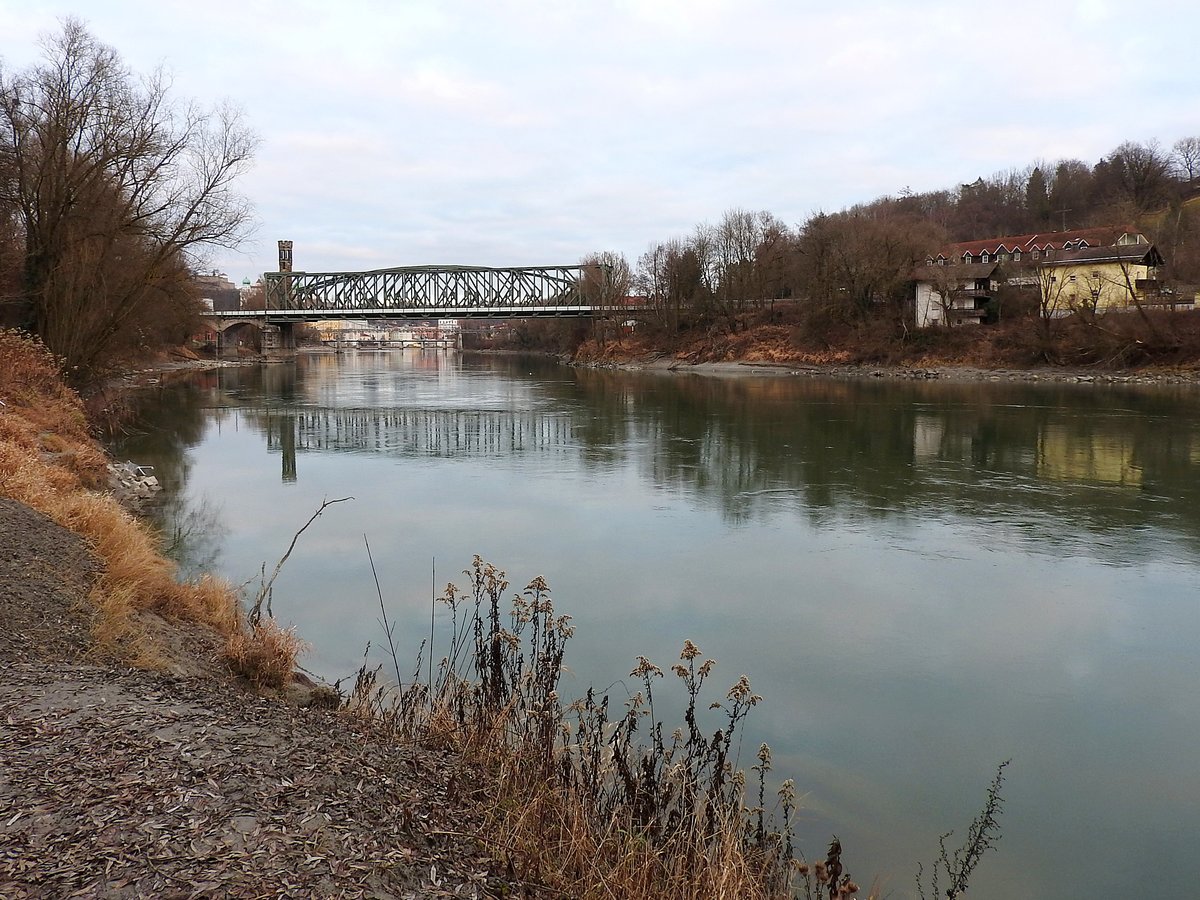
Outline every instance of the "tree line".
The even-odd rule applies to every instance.
[[[236,247],[251,226],[251,205],[235,190],[235,182],[250,162],[257,141],[232,106],[208,109],[172,98],[164,72],[135,76],[115,50],[98,41],[79,20],[67,19],[58,33],[43,40],[41,61],[14,74],[0,68],[0,324],[15,325],[36,334],[61,361],[70,378],[80,383],[135,355],[184,341],[194,329],[200,302],[190,279],[211,247]]]
[[[649,322],[669,333],[693,327],[720,327],[736,331],[748,310],[765,308],[780,300],[802,300],[809,328],[815,331],[884,316],[900,325],[911,317],[912,271],[933,252],[950,243],[987,237],[1064,230],[1107,224],[1130,225],[1147,233],[1167,260],[1166,279],[1193,284],[1200,281],[1200,137],[1186,137],[1165,148],[1157,142],[1124,142],[1093,165],[1077,159],[1038,161],[948,189],[918,193],[906,190],[833,213],[820,212],[793,228],[768,211],[729,210],[714,224],[698,224],[689,235],[654,242],[632,265],[618,253],[593,254],[584,261],[605,265],[612,276],[611,292],[637,295],[650,305]]]

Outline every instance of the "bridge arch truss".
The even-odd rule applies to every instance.
[[[610,304],[607,271],[600,265],[500,268],[464,266],[430,266],[402,267],[359,272],[312,273],[304,272],[264,273],[266,314],[299,319],[364,317],[391,318],[443,318],[559,316],[590,316]]]

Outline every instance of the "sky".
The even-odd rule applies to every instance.
[[[1010,2],[993,6],[960,3],[776,0],[328,0],[285,3],[260,0],[0,0],[0,57],[7,72],[22,70],[39,59],[39,40],[74,15],[139,74],[163,67],[172,77],[172,96],[210,106],[232,101],[260,140],[253,167],[238,184],[256,209],[256,231],[240,248],[211,250],[205,264],[239,282],[276,269],[276,240],[293,240],[295,270],[322,272],[440,264],[504,266],[573,264],[594,251],[622,252],[632,263],[655,242],[684,236],[730,209],[769,210],[789,225],[886,194],[947,188],[1036,161],[1078,157],[1092,164],[1125,140],[1162,142],[1200,134],[1200,78],[1195,67],[1200,5],[1193,0]]]

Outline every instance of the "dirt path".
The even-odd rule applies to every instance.
[[[0,499],[0,840],[0,897],[376,897],[523,896],[528,890],[495,877],[490,859],[468,835],[477,831],[478,813],[461,787],[473,782],[450,755],[390,745],[362,723],[328,711],[303,710],[249,695],[221,676],[186,679],[109,666],[88,658],[87,621],[79,610],[96,566],[79,538],[18,503]]]

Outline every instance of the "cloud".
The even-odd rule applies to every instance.
[[[575,259],[602,246],[635,256],[651,242],[683,233],[733,206],[768,209],[793,223],[814,209],[835,209],[887,193],[945,187],[1044,158],[1094,159],[1126,139],[1173,141],[1195,128],[1186,111],[1200,106],[1200,83],[1179,76],[1200,16],[1190,4],[1151,0],[1129,17],[1105,0],[1083,0],[1052,16],[1031,0],[1020,0],[984,17],[944,0],[891,9],[861,0],[840,3],[611,0],[583,5],[528,2],[297,3],[285,8],[212,0],[203,14],[148,0],[90,3],[86,19],[99,38],[115,46],[137,72],[163,63],[174,75],[176,93],[208,103],[232,97],[264,139],[256,167],[243,184],[262,221],[250,272],[244,254],[217,255],[240,277],[270,266],[276,237],[304,234],[295,252],[311,269],[335,269],[364,257],[427,252],[449,259],[496,265]],[[61,8],[55,0],[35,0],[0,11],[0,53],[8,69],[29,64],[37,33],[56,30]]]

